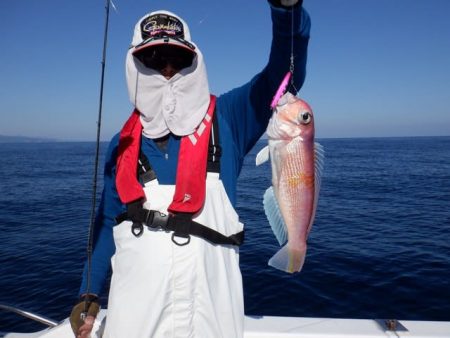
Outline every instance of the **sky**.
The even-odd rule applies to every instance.
[[[306,80],[298,95],[309,102],[315,114],[316,138],[431,136],[450,136],[450,0],[304,0],[304,7],[310,14],[312,23]],[[0,135],[54,138],[71,141],[94,141],[96,137],[105,15],[105,0],[0,0]],[[219,95],[248,81],[267,64],[271,40],[271,23],[269,6],[265,0],[126,0],[112,0],[117,10],[111,9],[109,26],[100,139],[107,141],[118,132],[132,110],[126,86],[124,62],[135,24],[146,13],[158,9],[174,11],[188,22],[192,38],[204,54],[212,93]]]

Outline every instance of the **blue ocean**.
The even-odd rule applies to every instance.
[[[306,263],[300,274],[289,275],[269,267],[266,262],[279,248],[266,219],[262,205],[262,195],[270,185],[270,164],[254,167],[255,155],[267,142],[261,139],[246,159],[239,181],[237,210],[246,226],[246,242],[241,248],[241,267],[244,280],[246,314],[315,317],[357,318],[388,318],[418,320],[450,320],[450,137],[418,137],[414,138],[380,138],[324,139],[319,140],[326,150],[325,169],[315,223],[310,236]],[[95,143],[0,143],[0,303],[12,305],[59,320],[68,316],[77,296],[82,268],[85,260],[92,195]],[[31,331],[42,329],[42,325],[0,310],[0,331]],[[104,142],[101,146],[101,159],[108,145]],[[106,306],[107,293],[106,289],[101,299]],[[98,196],[102,190],[100,174]]]

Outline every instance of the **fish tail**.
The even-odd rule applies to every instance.
[[[305,260],[307,247],[305,246],[300,250],[289,248],[289,244],[287,243],[269,260],[268,265],[280,270],[290,273],[300,272],[303,266]]]

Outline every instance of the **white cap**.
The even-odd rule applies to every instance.
[[[159,10],[150,13],[141,18],[137,23],[135,27],[131,48],[135,48],[131,53],[136,56],[143,51],[148,51],[153,47],[163,45],[171,45],[191,52],[194,58],[196,46],[191,41],[190,32],[186,22],[175,14],[171,12],[163,10]]]

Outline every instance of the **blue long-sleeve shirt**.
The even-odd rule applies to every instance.
[[[220,143],[222,150],[220,166],[220,176],[231,203],[235,206],[236,202],[236,189],[237,179],[243,164],[244,156],[248,153],[265,131],[272,113],[270,109],[270,103],[283,78],[290,66],[292,29],[291,22],[291,12],[281,8],[270,7],[273,25],[273,36],[270,56],[267,66],[246,84],[217,97],[215,113],[218,119]],[[115,185],[115,174],[119,134],[112,138],[107,152],[104,173],[104,188],[95,224],[95,243],[92,257],[91,280],[90,293],[99,294],[108,276],[110,268],[110,260],[116,250],[113,237],[113,228],[116,224],[115,217],[126,210],[126,206],[121,203]],[[159,183],[171,185],[175,184],[180,138],[171,135],[165,152],[161,151],[153,140],[142,136],[141,150],[147,157],[156,173]],[[309,15],[300,6],[294,9],[293,45],[294,49],[294,85],[298,90],[303,85],[306,70],[307,48],[309,39],[310,23]],[[84,270],[80,294],[86,293],[87,285],[87,265]]]

